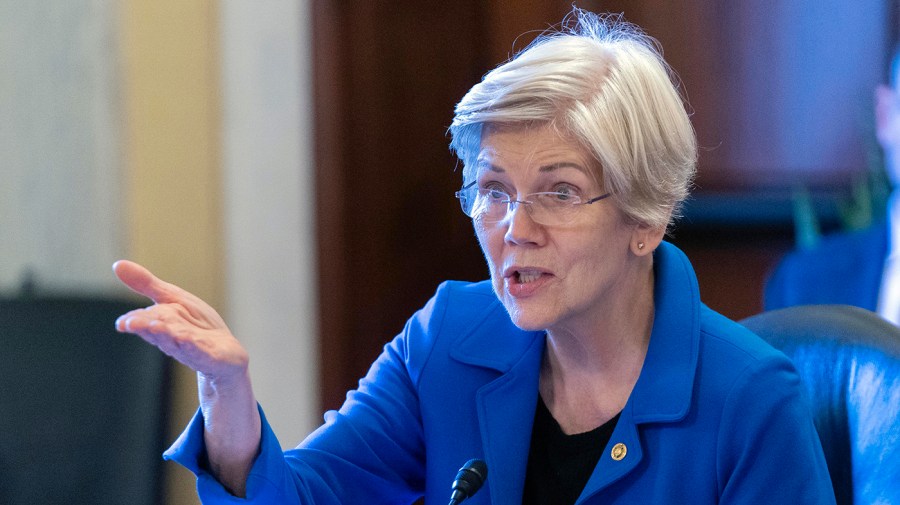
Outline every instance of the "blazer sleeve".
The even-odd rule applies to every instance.
[[[281,504],[411,503],[423,494],[425,478],[425,444],[418,397],[418,378],[431,352],[433,337],[439,333],[443,311],[442,292],[440,288],[438,294],[406,324],[404,331],[387,344],[356,390],[349,392],[340,410],[326,413],[324,424],[305,439],[297,448],[282,452],[280,445],[264,416],[260,451],[249,474],[246,499],[239,499],[229,494],[206,469],[202,413],[198,413],[177,442],[166,452],[165,457],[177,461],[195,473],[198,479],[198,492],[204,504],[234,503]]]

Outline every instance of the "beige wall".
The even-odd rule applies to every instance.
[[[128,257],[148,266],[162,278],[172,280],[221,309],[223,305],[222,236],[219,155],[219,96],[217,60],[216,1],[126,0],[122,11],[121,38],[124,106],[125,110],[125,160],[126,244]],[[170,414],[172,440],[196,409],[196,385],[193,373],[179,364],[176,375],[173,407]],[[193,476],[177,465],[167,465],[167,504],[197,503]]]
[[[306,0],[270,0],[265,3],[167,0],[126,0],[122,11],[121,36],[124,118],[124,184],[126,256],[150,267],[155,273],[190,290],[217,308],[249,351],[255,391],[284,447],[296,445],[320,420],[318,390],[314,216],[312,155],[309,18]],[[197,406],[195,374],[178,365],[169,439],[174,440]],[[197,504],[193,475],[173,463],[166,465],[167,504]]]

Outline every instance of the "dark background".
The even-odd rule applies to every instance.
[[[337,408],[383,347],[445,279],[481,280],[488,275],[469,222],[452,196],[462,180],[445,136],[457,101],[485,74],[571,10],[570,1],[501,2],[497,0],[411,1],[314,1],[314,28],[320,308],[324,408]],[[598,12],[620,12],[661,42],[666,59],[682,79],[702,151],[695,192],[671,239],[689,255],[697,272],[704,302],[735,320],[761,311],[763,280],[779,257],[794,245],[792,194],[800,185],[810,191],[824,230],[838,227],[834,202],[880,161],[870,124],[873,86],[884,79],[884,67],[897,33],[897,8],[892,0],[788,0],[757,2],[623,0],[577,2],[579,7]]]

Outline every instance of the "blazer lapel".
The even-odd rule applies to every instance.
[[[587,499],[621,478],[633,470],[641,460],[643,456],[637,425],[633,421],[632,405],[628,404],[623,411],[619,421],[616,426],[605,451],[601,455],[599,460],[589,480],[576,503],[583,503]]]
[[[521,504],[534,415],[537,401],[540,362],[543,350],[543,339],[534,339],[532,348],[512,370],[479,389],[476,397],[480,429],[489,472],[489,484],[492,505]]]
[[[684,254],[670,244],[663,242],[654,254],[655,285],[654,290],[655,315],[650,342],[641,373],[624,409],[608,444],[577,503],[582,503],[634,469],[644,456],[637,426],[642,423],[674,422],[683,419],[689,412],[699,353],[699,325],[700,309],[699,288],[693,270]]]
[[[530,446],[531,431],[537,401],[539,372],[544,346],[544,332],[524,332],[513,325],[498,301],[487,316],[468,334],[459,339],[451,352],[451,357],[467,364],[496,370],[499,374],[497,378],[481,386],[476,393],[476,407],[488,472],[485,488],[478,495],[490,495],[491,505],[506,505],[521,504],[525,473]]]

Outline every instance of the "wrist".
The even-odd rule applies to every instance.
[[[220,374],[214,375],[201,372],[197,372],[198,387],[202,403],[204,399],[214,399],[224,397],[229,397],[242,396],[250,394],[252,397],[252,389],[249,368],[246,366],[227,374]]]

